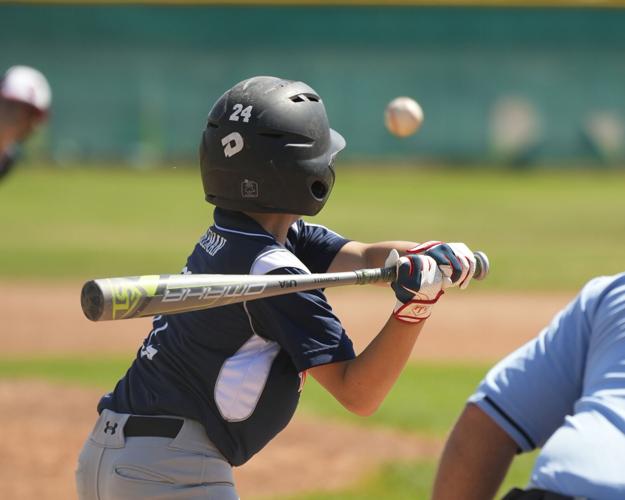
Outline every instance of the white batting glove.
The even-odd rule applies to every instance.
[[[417,254],[426,255],[434,259],[445,276],[450,278],[453,286],[457,286],[461,289],[466,289],[474,275],[476,264],[476,259],[472,251],[463,243],[444,243],[440,241],[429,241],[413,248],[407,251],[408,254]]]
[[[396,265],[397,275],[396,279],[391,285],[396,294],[397,301],[393,311],[393,316],[400,321],[407,323],[419,323],[429,317],[433,306],[444,292],[444,288],[452,285],[449,277],[444,276],[434,259],[425,255],[408,255],[400,258],[397,251],[393,249],[387,259],[386,266]]]

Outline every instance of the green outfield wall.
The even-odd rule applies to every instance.
[[[232,84],[251,75],[268,74],[305,80],[321,93],[329,110],[332,125],[346,135],[350,159],[525,163],[569,162],[622,163],[625,155],[625,10],[605,8],[448,8],[408,6],[256,6],[42,5],[0,4],[0,68],[22,63],[38,67],[48,75],[54,91],[54,107],[49,127],[30,146],[30,156],[63,162],[117,160],[144,164],[194,159],[200,132],[211,103]],[[427,116],[421,132],[405,141],[394,138],[383,129],[384,104],[397,95],[411,95],[421,103]]]

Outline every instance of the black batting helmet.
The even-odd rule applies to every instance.
[[[203,185],[207,201],[222,208],[243,211],[289,213],[304,215],[315,215],[320,211],[329,197],[335,178],[333,164],[335,155],[346,146],[342,135],[330,129],[324,105],[316,92],[305,83],[264,76],[259,76],[240,82],[222,96],[211,109],[200,145],[200,163]]]

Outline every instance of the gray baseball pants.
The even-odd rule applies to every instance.
[[[206,436],[205,430],[199,422],[185,418],[176,437],[155,437],[151,436],[129,437],[124,436],[124,427],[130,415],[104,410],[98,419],[80,454],[76,476],[78,496],[80,500],[114,500],[157,499],[180,500],[184,499],[239,500],[235,489],[231,466]]]

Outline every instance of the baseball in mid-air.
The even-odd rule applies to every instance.
[[[424,117],[423,111],[419,104],[413,99],[409,97],[402,96],[394,99],[388,104],[385,110],[385,124],[388,130],[394,135],[401,137],[406,137],[415,133],[420,127],[423,121]]]

